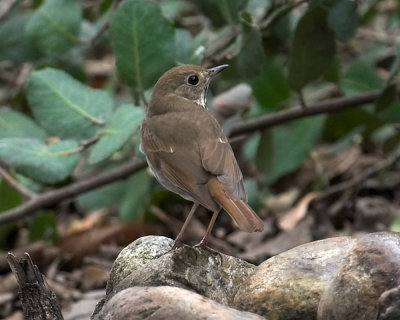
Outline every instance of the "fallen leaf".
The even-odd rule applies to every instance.
[[[279,219],[278,218],[277,224],[280,229],[285,231],[289,231],[293,229],[301,219],[303,219],[306,215],[310,202],[319,195],[319,192],[310,192],[305,195],[298,203],[297,205],[287,212]]]

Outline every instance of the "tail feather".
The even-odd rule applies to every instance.
[[[231,199],[225,192],[220,182],[216,178],[212,178],[208,183],[209,190],[211,195],[214,199],[231,217],[235,222],[240,229],[244,231],[250,232],[261,231],[264,229],[264,223],[250,207],[247,203],[242,200],[238,199]]]

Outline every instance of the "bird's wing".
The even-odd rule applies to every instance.
[[[206,182],[207,184],[209,176],[202,166],[197,143],[184,148],[171,144],[167,144],[155,134],[144,123],[141,129],[141,142],[143,151],[146,155],[147,159],[151,166],[157,178],[165,187],[187,199],[193,199],[207,208],[214,211],[217,207],[208,192]]]
[[[209,139],[200,141],[200,149],[202,164],[205,170],[213,175],[217,176],[217,178],[221,183],[225,191],[233,198],[247,201],[247,196],[242,181],[243,177],[231,147],[226,136],[221,132]]]
[[[140,139],[141,143],[140,144],[140,148],[143,153],[147,155],[147,153],[154,152],[164,152],[171,153],[171,146],[167,145],[152,132],[145,121],[143,121],[141,126]]]

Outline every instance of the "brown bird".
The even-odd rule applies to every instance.
[[[175,241],[174,248],[182,245],[181,238],[191,218],[200,204],[214,213],[205,234],[199,245],[207,246],[207,239],[222,207],[228,213],[240,229],[248,232],[261,231],[264,226],[263,222],[247,204],[247,197],[243,182],[243,177],[227,138],[216,120],[206,109],[206,93],[211,79],[229,65],[223,65],[208,69],[193,65],[183,65],[173,68],[162,75],[155,85],[141,128],[141,150],[146,156],[148,164],[158,181],[167,189],[194,203],[184,224]]]

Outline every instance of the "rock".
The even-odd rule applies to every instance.
[[[352,319],[375,320],[378,313],[378,300],[384,291],[394,288],[400,284],[400,235],[396,233],[384,232],[379,232],[365,235],[359,238],[353,248],[345,259],[337,274],[323,294],[318,309],[318,320],[343,319]]]
[[[139,268],[132,272],[114,288],[113,294],[130,287],[137,286],[170,286],[184,288],[196,292],[225,305],[230,305],[240,285],[255,267],[255,266],[237,258],[218,253],[211,252],[200,248],[183,247],[169,252],[158,258],[147,263],[144,268]],[[120,276],[113,275],[119,279]]]
[[[256,267],[240,259],[198,248],[184,247],[170,251],[173,241],[164,237],[145,237],[137,240],[122,251],[112,269],[107,290],[107,296],[97,307],[92,319],[209,319],[215,314],[214,319],[257,319],[257,314],[270,319],[317,319],[321,320],[340,319],[357,319],[390,320],[399,319],[400,273],[400,234],[382,232],[365,235],[359,238],[345,237],[333,238],[304,244],[273,257]],[[254,313],[245,314],[237,310],[243,310]]]
[[[320,297],[337,271],[343,260],[356,241],[349,237],[338,237],[305,244],[289,250],[271,258],[259,265],[256,269],[244,282],[240,287],[233,301],[233,306],[239,309],[253,312],[274,319],[300,319],[304,320],[316,318],[317,310]]]
[[[243,83],[237,85],[229,90],[222,93],[218,95],[213,99],[212,104],[210,111],[214,116],[221,125],[228,119],[236,115],[240,115],[243,111],[251,105],[252,95],[252,88],[247,84]]]
[[[147,263],[161,256],[167,252],[170,251],[173,245],[173,240],[169,238],[161,236],[145,236],[134,241],[121,251],[114,263],[110,273],[110,278],[107,284],[106,295],[113,291],[114,287],[118,284],[127,276],[136,270],[143,268]]]
[[[99,320],[113,319],[114,320],[131,320],[154,319],[161,319],[166,320],[170,319],[177,320],[206,320],[210,319],[217,320],[221,319],[240,320],[244,319],[253,320],[258,320],[265,319],[257,315],[246,312],[233,309],[215,302],[200,295],[181,288],[161,286],[159,287],[132,287],[119,292],[110,300],[105,305],[103,309],[94,319]]]
[[[173,240],[169,238],[161,236],[145,236],[134,241],[122,250],[115,261],[110,272],[110,277],[106,289],[106,297],[100,300],[97,304],[90,319],[92,319],[101,311],[104,305],[113,295],[115,286],[117,286],[123,279],[136,270],[143,268],[147,263],[161,256],[172,249],[173,244]]]
[[[379,301],[378,315],[377,320],[396,320],[400,319],[400,286],[396,287],[386,291],[380,296]]]

